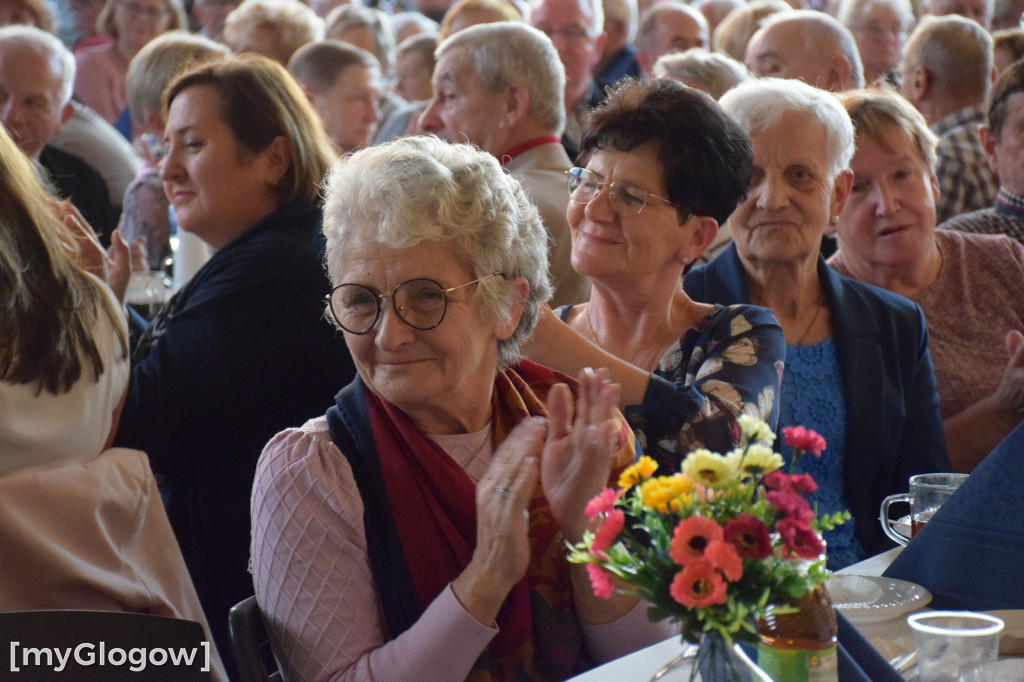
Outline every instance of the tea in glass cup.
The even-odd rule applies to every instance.
[[[909,493],[886,496],[881,505],[880,518],[883,529],[888,537],[905,547],[909,539],[895,530],[889,516],[889,507],[895,503],[908,503],[911,508],[910,523],[912,539],[934,515],[942,505],[959,487],[968,478],[968,474],[947,473],[913,475],[909,480]]]

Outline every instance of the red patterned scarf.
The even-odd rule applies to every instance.
[[[402,548],[420,608],[424,609],[468,566],[476,541],[476,486],[460,466],[437,445],[422,435],[401,411],[367,391],[369,414],[381,471]],[[525,578],[514,587],[496,619],[500,630],[470,676],[470,680],[562,680],[590,667],[583,650],[581,633],[573,610],[571,581],[563,543],[539,485],[529,505],[531,558]],[[493,421],[493,445],[496,449],[517,423],[530,416],[547,416],[545,402],[552,385],[566,382],[576,396],[576,380],[537,364],[525,360],[519,366],[498,373],[492,395]],[[619,450],[614,465],[613,478],[634,460],[633,438],[624,421],[620,422]]]

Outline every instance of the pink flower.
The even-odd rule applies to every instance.
[[[771,553],[770,535],[768,526],[758,518],[748,514],[742,514],[727,522],[724,531],[724,539],[735,547],[739,555],[743,557],[760,560],[768,557]]]
[[[705,549],[712,540],[722,540],[724,536],[722,527],[712,519],[701,517],[690,517],[680,521],[674,531],[668,554],[677,564],[684,566],[704,556]]]
[[[600,514],[609,512],[614,508],[614,504],[618,499],[621,494],[621,490],[617,491],[610,488],[606,488],[587,503],[584,511],[588,519],[593,520],[597,518]]]
[[[743,576],[743,567],[742,560],[733,545],[723,540],[713,540],[708,545],[705,551],[705,557],[717,569],[721,572],[728,581],[733,582],[737,581]]]
[[[613,509],[608,512],[604,521],[595,533],[591,546],[591,551],[596,554],[600,554],[610,547],[623,527],[625,518],[623,510],[618,509]]]
[[[671,596],[679,603],[689,608],[701,608],[717,604],[723,604],[727,602],[726,590],[727,586],[719,573],[708,560],[698,560],[685,567],[674,577],[669,590]]]
[[[614,594],[614,586],[612,580],[612,574],[606,570],[594,564],[587,564],[586,567],[591,583],[594,594],[599,598],[608,599]]]
[[[811,453],[816,457],[820,457],[822,452],[826,447],[826,442],[824,438],[813,430],[800,426],[793,427],[783,427],[784,442],[793,449]]]
[[[824,548],[820,538],[806,522],[787,517],[778,522],[777,528],[782,539],[786,546],[802,558],[815,559],[823,553]]]

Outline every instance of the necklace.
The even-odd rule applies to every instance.
[[[491,440],[493,429],[493,419],[488,425],[486,436],[482,441],[472,452],[467,461],[473,461],[486,445],[491,442]]]
[[[606,352],[609,352],[600,341],[597,336],[591,321],[590,312],[590,305],[588,302],[585,312],[585,319],[591,336],[595,344],[600,348]]]
[[[810,322],[804,331],[802,335],[796,342],[794,345],[802,345],[803,341],[807,338],[814,325],[820,314],[822,307],[821,305],[818,305],[812,318]]]

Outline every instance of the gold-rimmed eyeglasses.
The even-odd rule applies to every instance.
[[[621,215],[638,215],[648,203],[653,200],[678,208],[671,200],[652,194],[643,188],[627,181],[620,181],[609,183],[599,180],[595,173],[583,168],[575,167],[566,171],[568,178],[568,188],[570,200],[585,205],[590,203],[600,192],[602,188],[607,187],[610,202],[615,211]]]
[[[399,319],[414,329],[424,331],[436,328],[444,319],[449,302],[450,293],[496,276],[505,277],[504,273],[497,272],[450,288],[444,288],[436,281],[424,278],[412,279],[398,285],[391,295],[380,293],[364,285],[347,283],[334,287],[328,297],[329,310],[337,323],[343,330],[353,334],[362,335],[368,333],[378,321],[382,313],[383,298],[391,299],[392,307]]]

